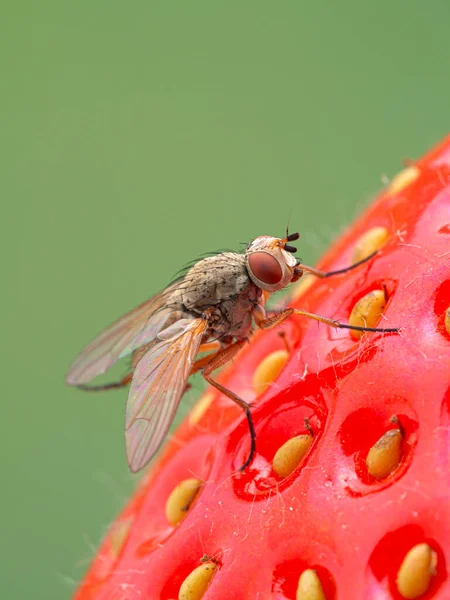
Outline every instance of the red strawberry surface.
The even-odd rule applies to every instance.
[[[325,255],[318,266],[325,271],[343,268],[353,263],[358,253],[371,253],[363,237],[381,231],[378,255],[350,272],[324,280],[305,279],[292,287],[290,305],[348,323],[355,304],[371,292],[384,293],[385,303],[378,327],[402,327],[399,334],[366,333],[358,340],[347,330],[337,330],[296,315],[276,329],[256,333],[249,345],[217,379],[252,404],[258,445],[255,459],[244,472],[238,471],[248,454],[250,442],[245,414],[226,397],[209,388],[143,479],[132,499],[111,527],[77,594],[76,600],[141,600],[191,598],[372,600],[414,598],[449,600],[450,596],[450,364],[450,318],[445,315],[450,306],[450,136],[425,157],[406,168]],[[307,452],[288,476],[277,475],[273,467],[274,455],[290,438],[313,434]],[[186,479],[199,479],[196,498],[178,500],[181,521],[165,506],[174,489]],[[192,591],[185,579],[202,564],[210,567],[206,592]],[[384,474],[368,467],[367,457],[381,449],[381,458],[389,463]],[[298,582],[305,570],[317,583],[308,593]],[[271,356],[275,351],[281,373],[270,372]],[[407,554],[417,546],[419,557],[413,565]],[[396,434],[396,450],[389,445]],[[170,501],[177,504],[177,491]],[[264,377],[273,383],[264,387]]]

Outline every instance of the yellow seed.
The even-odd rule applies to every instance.
[[[258,366],[254,373],[253,380],[253,385],[254,389],[257,394],[262,394],[278,376],[287,362],[289,356],[287,350],[278,350],[268,355]]]
[[[299,580],[296,595],[296,600],[326,600],[326,598],[319,578],[316,571],[312,569],[307,569],[301,573]]]
[[[190,412],[189,417],[189,421],[190,425],[196,425],[200,420],[211,404],[214,398],[214,393],[208,392],[201,397],[193,407]]]
[[[444,320],[446,330],[449,335],[450,335],[450,307],[447,308],[445,315],[445,322]]]
[[[203,484],[201,480],[195,478],[192,478],[184,480],[175,487],[168,498],[166,504],[166,519],[174,526],[180,523],[186,516],[191,505]]]
[[[299,281],[299,282],[295,284],[292,296],[292,300],[297,300],[301,296],[306,293],[306,292],[312,285],[317,279],[313,276],[309,274],[304,274]]]
[[[217,568],[216,564],[212,562],[207,562],[194,569],[187,577],[182,584],[179,591],[178,598],[180,600],[200,600],[205,593]]]
[[[385,227],[377,226],[365,232],[358,240],[354,248],[352,258],[352,262],[355,263],[364,259],[377,250],[381,248],[386,241],[389,235],[388,231]]]
[[[368,473],[377,479],[382,479],[386,477],[397,468],[401,460],[402,446],[402,432],[398,429],[391,429],[383,434],[378,440],[370,449],[366,458],[366,462]]]
[[[389,185],[388,190],[389,195],[393,195],[401,192],[418,178],[420,174],[420,169],[416,166],[412,165],[404,169],[397,174],[392,180]]]
[[[437,560],[437,555],[427,543],[420,543],[409,550],[404,559],[398,572],[396,582],[398,590],[402,597],[408,599],[417,599],[428,591],[431,581],[431,577],[436,574]]]
[[[372,327],[376,327],[386,303],[385,294],[383,290],[373,290],[364,296],[354,305],[349,318],[349,324],[353,326]],[[358,339],[365,333],[361,331],[351,331],[351,335],[354,339]]]
[[[273,470],[281,477],[286,477],[294,471],[303,459],[312,443],[313,437],[308,434],[304,434],[292,438],[285,442],[277,451],[273,459]]]

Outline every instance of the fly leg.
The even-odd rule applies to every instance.
[[[199,353],[202,353],[210,351],[216,351],[220,350],[222,346],[221,345],[220,341],[216,340],[212,340],[214,341],[204,343],[200,345],[199,349]]]
[[[85,391],[103,391],[125,387],[130,384],[132,379],[134,370],[141,357],[142,357],[153,344],[153,342],[134,351],[132,359],[132,367],[133,371],[124,376],[120,381],[101,385],[95,385],[81,384],[77,386],[77,388]],[[221,347],[219,341],[214,341],[208,343],[202,344],[199,349],[199,352],[206,352],[212,350],[216,350]],[[199,368],[192,371],[192,373],[196,372],[202,368],[203,364],[206,364],[207,360],[211,358],[211,355],[201,358],[201,359],[195,363],[194,368],[198,362],[203,361]],[[186,387],[188,390],[189,384]]]
[[[304,316],[311,319],[324,323],[332,327],[367,332],[395,333],[399,332],[399,328],[377,328],[358,326],[354,326],[347,324],[325,317],[294,308],[288,308],[282,312],[266,318],[262,318],[262,311],[258,310],[254,310],[254,314],[256,322],[259,328],[264,329],[269,329],[275,327],[291,316],[294,315]]]
[[[269,329],[277,326],[292,315],[297,315],[306,317],[326,324],[332,327],[367,332],[395,333],[399,333],[399,328],[375,328],[359,326],[354,326],[342,323],[336,320],[298,309],[292,308],[288,308],[267,318],[263,305],[257,305],[252,312],[258,327],[262,329]]]
[[[326,272],[322,271],[306,265],[300,263],[296,265],[295,269],[298,269],[302,271],[306,271],[320,278],[327,278],[332,276],[346,273],[361,265],[370,260],[379,252],[376,250],[364,258],[358,261],[347,267],[338,270]]]
[[[256,435],[250,409],[250,405],[235,394],[216,381],[211,377],[211,373],[231,360],[247,342],[244,340],[240,340],[220,350],[214,354],[200,359],[195,363],[191,373],[201,370],[202,375],[207,382],[229,398],[244,410],[246,415],[250,433],[251,441],[250,453],[244,464],[240,468],[241,472],[250,464],[253,459],[256,448]]]
[[[199,354],[208,351],[212,350],[216,351],[211,354],[202,357],[196,360],[191,369],[190,374],[191,375],[203,369],[205,365],[209,363],[221,350],[222,346],[218,340],[212,342],[201,344],[199,350]]]
[[[189,376],[194,374],[203,369],[203,367],[221,350],[221,345],[219,341],[215,340],[215,341],[205,343],[200,345],[198,354],[209,351],[216,350],[213,353],[196,360],[193,365],[190,372]],[[191,388],[191,384],[187,381],[184,393]]]
[[[138,349],[133,353],[132,364],[133,371],[124,376],[120,381],[101,385],[93,385],[81,384],[77,386],[77,388],[85,391],[103,391],[125,387],[130,384],[132,379],[134,370],[141,357],[142,357],[153,344],[153,343],[144,346]],[[208,343],[202,344],[199,349],[199,352],[206,352],[212,350],[216,350],[221,347],[219,341],[214,341]],[[194,368],[191,372],[191,374],[196,372],[202,368],[211,357],[211,355],[200,358],[194,365]],[[198,362],[201,366],[195,368]],[[186,389],[189,389],[189,384],[187,384]]]
[[[102,391],[121,388],[126,386],[130,383],[132,379],[133,373],[129,373],[123,377],[120,381],[101,385],[92,385],[82,384],[75,386],[79,389],[86,391]]]

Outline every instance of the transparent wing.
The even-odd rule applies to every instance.
[[[127,403],[125,432],[127,459],[131,470],[135,472],[141,469],[151,458],[157,450],[166,435],[186,386],[189,375],[204,334],[208,327],[207,319],[181,319],[158,336],[160,340],[155,343],[141,359],[135,369]]]
[[[162,330],[172,310],[164,305],[168,289],[145,302],[115,322],[99,335],[76,357],[69,370],[66,381],[69,385],[76,385],[85,384],[106,371],[119,359],[130,354],[137,348],[153,340],[158,332]]]

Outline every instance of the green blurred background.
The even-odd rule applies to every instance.
[[[446,1],[313,2],[287,1],[90,1],[44,0],[25,2],[9,0],[0,7],[0,52],[2,89],[0,99],[3,290],[3,371],[1,420],[2,494],[2,544],[0,597],[16,600],[69,598],[87,566],[98,541],[137,482],[127,471],[123,443],[124,390],[92,396],[64,386],[64,375],[73,357],[102,327],[160,289],[184,263],[206,251],[226,247],[237,248],[239,243],[259,234],[283,234],[291,210],[291,229],[301,231],[300,256],[311,263],[380,187],[383,174],[390,177],[400,168],[402,158],[418,156],[449,130],[450,4]],[[182,414],[198,394],[198,384],[181,407]]]

